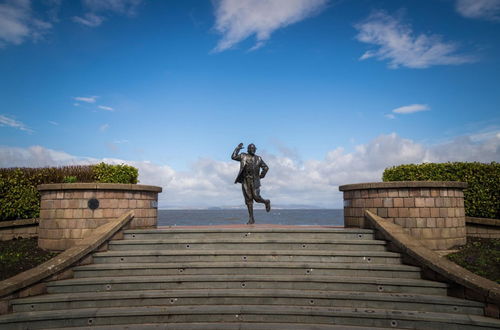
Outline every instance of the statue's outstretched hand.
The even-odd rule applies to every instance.
[[[261,179],[265,177],[265,174],[263,173],[261,173],[260,176]]]
[[[243,143],[240,143],[237,148],[240,149],[244,148],[243,147]]]

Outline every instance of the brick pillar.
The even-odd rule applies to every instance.
[[[41,196],[41,203],[38,239],[39,247],[47,250],[62,251],[72,246],[95,228],[117,217],[130,210],[134,210],[135,216],[130,224],[130,228],[157,228],[157,208],[158,194],[162,191],[162,187],[131,184],[79,183],[70,183],[68,184],[46,184],[38,186]]]
[[[340,186],[339,190],[344,192],[344,222],[346,227],[365,227],[364,211],[368,210],[384,218],[405,228],[405,232],[414,237],[425,241],[426,246],[434,250],[442,250],[457,246],[464,245],[466,241],[465,214],[463,194],[463,190],[467,187],[466,183],[458,182],[441,182],[415,181],[413,182],[388,182],[355,184]]]

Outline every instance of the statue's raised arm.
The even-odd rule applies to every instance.
[[[243,150],[243,143],[240,143],[235,149],[232,154],[231,158],[236,161],[240,161],[241,159],[241,155],[239,155],[239,152],[242,148]]]

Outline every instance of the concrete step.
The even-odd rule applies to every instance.
[[[149,263],[156,263],[171,262],[175,263],[194,262],[236,262],[240,261],[259,262],[345,262],[377,264],[401,264],[400,254],[386,251],[349,251],[295,250],[256,250],[252,251],[230,250],[201,250],[191,249],[177,250],[173,251],[152,249],[153,250],[119,251],[98,252],[93,255],[94,263],[138,263],[142,262]]]
[[[381,330],[386,328],[370,327],[366,327],[339,325],[315,324],[310,324],[302,323],[298,324],[286,323],[240,323],[236,322],[232,323],[223,323],[217,322],[213,323],[200,322],[196,323],[174,323],[170,324],[166,323],[162,324],[133,324],[133,330],[149,330],[153,329],[172,330],[306,330],[324,330],[335,329],[358,330]],[[125,325],[106,325],[104,326],[88,326],[82,327],[60,328],[61,329],[84,330],[123,330]]]
[[[133,330],[149,330],[153,329],[172,330],[306,330],[324,330],[335,329],[358,330],[381,330],[386,328],[372,327],[349,326],[343,325],[311,324],[301,323],[298,324],[288,323],[241,323],[237,322],[231,323],[223,323],[217,322],[213,323],[201,322],[195,323],[169,323],[157,324],[134,324],[133,326]],[[87,330],[115,330],[132,329],[123,325],[106,325],[104,326],[88,326],[82,327],[60,328],[58,329]]]
[[[378,240],[340,240],[318,239],[308,239],[298,240],[292,237],[285,237],[278,240],[249,238],[244,240],[240,239],[219,239],[215,240],[207,239],[189,239],[135,240],[118,240],[109,242],[109,249],[113,251],[120,250],[149,250],[154,249],[159,250],[208,249],[206,250],[235,249],[248,251],[259,250],[305,250],[356,251],[384,251],[386,242]]]
[[[305,227],[285,228],[254,228],[250,227],[246,228],[179,228],[171,227],[167,229],[148,230],[142,229],[125,230],[125,239],[201,239],[217,239],[221,238],[240,239],[254,238],[265,239],[278,239],[293,236],[299,239],[330,239],[337,240],[341,239],[345,240],[360,239],[374,239],[374,234],[373,230],[366,229],[346,228],[312,227],[303,226]]]
[[[170,323],[198,323],[202,322],[213,323],[217,322],[230,323],[250,323],[255,322],[264,323],[329,324],[355,326],[412,329],[461,329],[500,328],[500,320],[481,316],[430,312],[419,312],[381,309],[341,307],[292,306],[267,305],[263,306],[255,305],[207,305],[203,306],[155,306],[123,308],[94,308],[17,313],[5,315],[0,318],[0,327],[11,329],[32,329],[52,327],[123,325],[131,327],[135,324]]]
[[[84,308],[159,306],[214,305],[269,305],[302,306],[344,307],[375,308],[450,313],[483,315],[482,303],[443,296],[373,292],[319,291],[306,290],[246,289],[206,289],[204,290],[155,290],[133,291],[110,291],[97,294],[92,292],[51,294],[13,300],[12,303],[14,312],[25,312]]]
[[[203,262],[181,263],[129,263],[107,264],[92,264],[73,268],[75,278],[110,276],[185,275],[296,275],[342,276],[381,277],[409,278],[420,279],[420,268],[404,265],[400,265],[341,263],[310,263],[288,262],[243,262]]]
[[[194,289],[283,289],[306,290],[352,291],[363,292],[378,292],[446,295],[447,285],[443,283],[416,279],[365,277],[318,276],[314,275],[204,275],[182,275],[180,276],[124,276],[89,278],[80,278],[57,281],[47,283],[47,289],[49,293],[93,292],[143,290],[171,290]]]

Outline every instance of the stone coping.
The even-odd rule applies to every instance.
[[[0,221],[0,230],[1,228],[14,227],[18,227],[34,225],[38,225],[39,223],[39,219],[37,218],[31,218],[29,219],[21,219],[4,221]]]
[[[42,184],[37,186],[38,191],[57,190],[126,190],[141,191],[162,192],[162,187],[148,185],[130,184],[104,183],[64,183],[60,184]]]
[[[404,254],[409,256],[421,265],[430,269],[447,279],[448,281],[456,283],[476,293],[481,297],[483,302],[490,302],[500,306],[500,285],[485,278],[479,276],[467,270],[427,248],[424,244],[408,235],[404,232],[404,228],[374,214],[369,211],[365,211],[365,215],[375,229],[381,232],[385,238],[389,240]]]
[[[466,217],[466,223],[478,224],[480,225],[491,226],[500,227],[500,219],[483,218],[473,217]]]
[[[38,266],[9,278],[0,282],[0,298],[5,296],[48,278],[50,276],[62,271],[71,266],[98,248],[132,220],[134,216],[134,211],[129,211],[121,216],[93,230],[92,234],[81,240],[72,247],[53,258]]]
[[[378,182],[366,183],[350,184],[339,186],[340,191],[360,190],[369,189],[387,189],[391,188],[395,189],[400,188],[467,188],[468,184],[464,182],[450,181],[393,181],[389,182]]]

